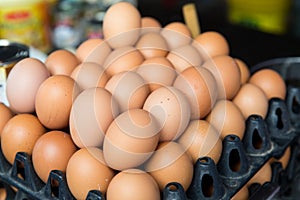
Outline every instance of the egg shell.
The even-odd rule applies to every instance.
[[[44,63],[37,59],[33,58],[25,58],[18,62],[11,70],[7,78],[6,87],[6,93],[9,104],[10,109],[14,112],[19,113],[31,113],[35,111],[35,99],[37,91],[42,82],[50,76],[50,74]]]
[[[206,59],[210,59],[213,57],[223,55],[229,55],[230,48],[226,38],[220,33],[215,31],[207,31],[200,34],[194,38],[194,41],[200,44],[206,55]]]
[[[76,98],[72,106],[71,110],[69,123],[70,133],[73,141],[77,146],[81,148],[86,147],[102,147],[104,136],[109,126],[113,120],[119,113],[117,102],[113,99],[110,92],[103,88],[89,88],[80,93]]]
[[[110,183],[108,187],[107,194],[107,199],[112,200],[126,199],[135,200],[141,200],[139,199],[148,200],[160,200],[160,192],[157,184],[153,178],[147,173],[141,170],[137,169],[129,169],[124,171],[119,172],[116,176],[114,176]]]
[[[271,166],[269,162],[266,162],[251,178],[247,183],[248,188],[251,184],[256,183],[258,183],[262,185],[267,182],[270,182],[272,177],[272,170]]]
[[[71,76],[75,81],[78,86],[80,91],[90,88],[99,87],[105,87],[106,84],[109,79],[109,77],[102,66],[96,63],[90,62],[83,62],[76,67],[71,74]]]
[[[105,87],[108,91],[110,91],[113,96],[116,100],[118,104],[120,111],[120,113],[124,112],[129,109],[140,108],[142,108],[145,101],[147,97],[150,92],[149,87],[145,81],[138,73],[131,71],[127,71],[125,72],[121,72],[116,74],[112,77],[110,79],[107,83]]]
[[[255,85],[262,89],[266,95],[268,99],[275,98],[279,98],[283,100],[285,99],[286,93],[286,85],[284,80],[278,72],[272,69],[261,69],[256,72],[250,77],[249,82],[250,83]]]
[[[9,107],[4,104],[5,103],[0,103],[0,117],[1,115],[0,122],[0,137],[2,132],[2,131],[5,125],[9,120],[10,119],[14,116],[14,114]]]
[[[185,149],[188,154],[192,157],[193,163],[196,163],[197,160],[202,157],[207,156],[213,159],[214,163],[218,163],[219,160],[222,153],[222,141],[220,138],[219,133],[210,123],[205,120],[192,120],[189,124],[186,129],[178,140],[178,143]]]
[[[66,168],[69,160],[71,156],[75,153],[77,149],[71,138],[69,134],[62,131],[54,130],[45,133],[37,140],[34,146],[32,154],[32,161],[34,169],[37,174],[42,181],[46,183],[51,170],[61,170],[62,172],[66,172]]]
[[[250,71],[248,65],[243,60],[238,58],[234,58],[234,59],[238,66],[240,70],[241,74],[241,84],[243,84],[247,83],[250,77]]]
[[[146,83],[148,84],[150,91],[153,91],[158,88],[164,86],[172,86],[177,74],[171,62],[164,57],[154,57],[152,58],[146,59],[136,70],[137,73],[142,76]]]
[[[156,148],[159,140],[159,125],[155,117],[147,111],[142,109],[132,109],[122,113],[117,117],[114,120],[110,125],[107,131],[104,139],[103,148],[104,157],[107,164],[112,168],[118,170],[122,170],[136,167],[140,165],[146,161],[152,154]]]
[[[109,44],[113,49],[118,48],[123,46],[134,45],[139,37],[141,25],[141,16],[137,8],[128,2],[118,2],[109,7],[106,12],[104,16],[103,23],[103,32],[104,38]]]
[[[155,152],[151,157],[145,164],[145,168],[148,173],[155,179],[158,184],[161,191],[162,191],[168,183],[172,182],[176,182],[180,183],[183,187],[185,191],[186,191],[190,184],[192,180],[193,176],[193,163],[191,158],[185,151],[181,145],[175,142],[171,141],[172,142],[160,142]]]
[[[240,89],[241,75],[239,68],[235,61],[232,57],[226,55],[224,56],[217,56],[203,63],[202,67],[206,68],[207,69],[212,73],[216,80],[218,87],[218,99],[226,99],[231,100],[236,94],[239,90]]]
[[[249,198],[249,194],[250,196],[249,191],[249,190],[247,186],[248,185],[243,186],[231,199],[232,200],[248,200]]]
[[[20,114],[16,115],[9,120],[4,127],[1,136],[1,147],[3,154],[9,163],[13,164],[17,152],[24,152],[31,156],[35,144],[39,137],[40,137],[47,131],[44,127],[40,122],[37,117],[31,114],[24,113],[26,114]]]
[[[140,37],[135,46],[142,54],[143,55],[145,59],[153,57],[162,57],[167,55],[168,51],[168,46],[166,40],[158,33],[152,32],[144,34]]]
[[[183,71],[189,67],[193,66],[195,67],[199,67],[203,62],[201,55],[198,52],[192,45],[188,44],[188,45],[181,46],[170,51],[168,55],[167,54],[167,59],[172,63],[174,67],[179,73]]]
[[[232,101],[226,100],[221,100],[217,101],[214,107],[210,113],[206,118],[206,120],[212,124],[218,131],[222,135],[220,135],[222,139],[226,137],[228,135],[232,134],[236,135],[241,139],[243,138],[245,130],[245,120],[244,116],[238,106],[233,103]]]
[[[92,62],[96,63],[102,66],[107,56],[111,53],[112,49],[111,48],[106,41],[99,38],[92,38],[86,40],[79,45],[76,50],[75,53],[80,62]]]
[[[136,69],[144,60],[144,58],[140,51],[135,48],[136,47],[128,46],[127,46],[115,49],[109,54],[104,63],[103,66],[105,68],[106,72],[109,76],[112,76],[120,72],[128,71]]]
[[[176,22],[172,22],[164,26],[160,33],[166,39],[168,46],[170,50],[189,44],[192,40],[191,35],[191,33],[189,29],[185,24],[181,22],[175,21]]]
[[[50,53],[45,61],[45,65],[46,65],[51,75],[59,75],[57,74],[66,75],[70,75],[74,69],[80,62],[74,53],[68,50],[64,49],[57,49],[59,50],[55,50]]]
[[[178,75],[174,82],[173,86],[181,91],[185,94],[189,101],[191,108],[191,119],[195,119],[204,118],[211,110],[215,103],[217,99],[217,83],[214,77],[211,72],[207,69],[202,67],[189,67]]]
[[[282,168],[285,169],[286,169],[289,163],[291,155],[291,146],[288,146],[281,157],[279,158],[272,157],[269,161],[270,165],[271,164],[275,162],[280,162],[282,164]]]
[[[150,16],[145,16],[141,18],[141,32],[140,34],[142,35],[146,33],[153,32],[160,32],[162,27],[161,23],[155,18]]]
[[[250,115],[255,114],[259,115],[263,118],[265,118],[268,110],[268,100],[265,94],[260,88],[255,85],[248,83],[247,83],[243,85],[242,86],[239,91],[235,97],[232,101],[233,103],[237,105],[242,112],[244,116],[246,120]]]
[[[102,194],[106,193],[108,186],[111,180],[115,174],[114,170],[108,167],[103,157],[103,153],[101,149],[93,147],[89,147],[87,148],[82,148],[76,151],[71,157],[68,162],[66,170],[66,178],[68,187],[73,195],[77,199],[86,199],[87,195],[90,190],[99,190]]]
[[[144,104],[143,108],[152,114],[157,120],[161,127],[160,132],[160,141],[167,141],[176,140],[183,132],[187,127],[190,120],[191,113],[191,109],[188,100],[182,92],[174,87],[165,87],[165,86],[157,89],[150,94],[147,98]]]
[[[76,97],[78,95],[79,91],[78,87],[75,81],[71,77],[64,75],[53,75],[44,81],[39,88],[37,92],[35,101],[36,113],[39,119],[43,125],[50,129],[62,129],[67,127],[69,123],[69,117],[73,101]]]

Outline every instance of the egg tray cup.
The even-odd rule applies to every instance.
[[[282,169],[281,163],[276,162],[272,164],[272,180],[262,185],[256,184],[252,184],[250,188],[250,199],[267,199],[262,197],[286,194],[290,191],[291,183],[296,181],[298,170],[300,175],[300,164],[297,168],[297,162],[300,151],[300,141],[299,137],[300,133],[300,86],[294,81],[288,83],[287,92],[287,96],[285,101],[278,98],[274,98],[269,101],[269,106],[267,115],[265,119],[258,115],[252,115],[246,121],[246,128],[244,136],[242,140],[234,134],[226,136],[223,140],[223,148],[220,160],[217,164],[209,157],[203,157],[198,159],[194,166],[194,174],[192,182],[186,193],[180,183],[172,182],[167,184],[162,193],[161,198],[164,200],[179,200],[218,199],[228,200],[242,188],[261,168],[271,157],[280,158],[288,147],[291,147],[291,156],[287,169]],[[0,186],[6,190],[7,199],[25,200],[34,199],[41,200],[74,199],[67,185],[65,174],[58,170],[52,170],[46,184],[41,181],[35,172],[32,163],[31,156],[23,152],[17,152],[13,165],[7,162],[0,147]],[[104,200],[105,198],[101,192],[96,190],[91,190],[88,194],[86,199],[91,200]],[[299,81],[299,76],[294,78]],[[256,69],[262,68],[260,65]],[[287,76],[282,76],[286,80]]]

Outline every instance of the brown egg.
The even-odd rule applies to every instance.
[[[217,84],[215,79],[211,72],[207,69],[202,67],[189,67],[178,75],[174,82],[173,86],[177,88],[184,93],[187,97],[190,103],[191,109],[191,119],[195,119],[204,118],[210,111],[216,101],[217,95]]]
[[[155,179],[158,184],[161,191],[163,190],[168,183],[173,182],[177,182],[181,184],[186,191],[189,186],[193,177],[193,163],[190,156],[186,153],[181,145],[175,142],[162,142],[158,145],[157,149],[150,159],[146,162],[145,167],[146,171],[150,173],[151,176]]]
[[[116,101],[112,97],[110,92],[103,88],[89,88],[80,93],[76,98],[72,106],[70,116],[69,123],[70,131],[72,139],[77,146],[81,148],[86,147],[102,147],[104,136],[110,124],[113,120],[119,113],[119,109]]]
[[[50,74],[46,67],[44,63],[37,59],[33,58],[25,58],[18,62],[11,70],[8,76],[6,84],[6,93],[10,109],[14,112],[19,113],[31,113],[35,111],[35,97],[38,89],[42,82],[50,76]]]
[[[113,49],[117,48],[130,45],[134,45],[137,40],[138,40],[140,32],[141,24],[141,16],[137,8],[128,2],[118,2],[109,7],[107,10],[103,20],[103,32],[104,38],[109,44]]]
[[[213,159],[216,164],[219,160],[222,152],[222,141],[219,136],[219,132],[208,122],[204,120],[192,120],[182,135],[179,139],[178,142],[186,151],[192,158],[194,164],[201,157],[207,156]]]
[[[154,32],[148,32],[150,33],[146,33],[140,37],[135,46],[142,54],[146,60],[147,59],[153,57],[162,57],[167,55],[168,51],[168,46],[166,41],[162,35],[158,33]]]
[[[172,63],[174,67],[179,73],[191,66],[198,67],[202,64],[203,61],[202,58],[198,52],[192,45],[188,44],[188,45],[181,46],[172,50],[167,56],[167,59]]]
[[[249,82],[250,83],[255,85],[262,89],[266,95],[268,99],[275,98],[275,97],[280,98],[284,100],[286,95],[286,85],[284,80],[279,73],[274,70],[270,69],[262,69],[256,72],[250,77]]]
[[[115,173],[113,170],[108,167],[104,160],[103,156],[103,152],[99,148],[92,147],[88,148],[84,148],[80,149],[73,154],[69,160],[67,165],[66,172],[67,185],[73,195],[77,199],[86,199],[87,195],[90,190],[99,190],[102,194],[106,193],[108,186]]]
[[[125,47],[114,49],[108,56],[103,65],[103,66],[106,70],[107,74],[110,76],[112,76],[117,73],[125,71],[133,70],[139,66],[144,60],[144,58],[140,51],[135,48],[136,47],[129,46],[125,46]]]
[[[57,74],[66,75],[70,75],[75,67],[80,63],[80,62],[76,56],[75,54],[68,50],[64,49],[58,49],[60,50],[55,50],[49,54],[46,60],[45,59],[45,64],[47,67],[51,75],[59,75]]]
[[[1,134],[3,129],[5,125],[9,120],[10,119],[14,116],[14,114],[9,107],[7,107],[4,103],[0,103],[0,117],[1,115],[0,122],[0,136],[1,138]]]
[[[210,60],[206,61],[202,66],[209,70],[214,76],[216,80],[218,87],[218,99],[226,99],[230,100],[235,96],[238,91],[240,87],[241,78],[241,74],[238,66],[232,57],[226,55],[224,56],[219,56],[215,57]]]
[[[39,88],[36,95],[35,103],[36,113],[39,119],[43,125],[50,129],[62,129],[68,126],[69,122],[69,117],[73,101],[79,93],[78,87],[74,80],[70,77],[65,75],[53,75],[44,81]]]
[[[129,71],[125,72],[121,72],[114,75],[107,83],[105,87],[108,91],[110,91],[113,96],[116,100],[118,104],[121,113],[129,109],[138,108],[142,108],[143,105],[147,97],[150,92],[149,88],[147,84],[141,76],[137,73],[133,71]]]
[[[242,187],[231,199],[232,200],[248,200],[249,198],[249,190],[247,186],[246,185]]]
[[[13,164],[17,152],[25,152],[30,155],[31,155],[35,144],[39,137],[41,137],[46,131],[45,129],[38,119],[34,115],[30,114],[18,114],[11,118],[5,125],[1,134],[1,145],[2,151],[5,157],[9,163]]]
[[[32,158],[33,166],[35,171],[42,181],[46,183],[51,170],[60,170],[65,173],[69,158],[74,154],[77,149],[70,136],[70,135],[62,131],[58,131],[54,130],[54,131],[47,132],[43,135],[37,140],[32,153]]]
[[[265,94],[260,88],[255,85],[248,83],[247,83],[243,85],[242,86],[237,94],[233,100],[232,100],[234,104],[236,104],[242,112],[244,116],[246,120],[250,115],[255,114],[260,115],[264,119],[266,115],[268,110],[268,100]]]
[[[112,200],[121,200],[119,199],[128,200],[141,200],[139,199],[148,200],[159,200],[161,199],[160,195],[160,191],[157,184],[153,178],[147,173],[141,170],[137,169],[130,169],[119,172],[116,176],[114,176],[109,185],[107,191],[107,199]]]
[[[170,50],[189,44],[192,40],[191,35],[191,33],[189,29],[184,23],[180,22],[172,22],[163,27],[160,33],[166,40]]]
[[[237,135],[240,139],[242,139],[244,135],[245,129],[245,119],[240,109],[232,101],[226,100],[219,100],[217,102],[212,110],[206,119],[209,122],[216,128],[221,135],[220,135],[222,139],[228,135],[231,134]]]
[[[7,196],[7,192],[6,188],[2,187],[4,188],[0,188],[0,200],[6,200],[8,195]]]
[[[268,163],[270,162],[266,162],[255,174],[247,183],[248,188],[251,184],[256,183],[258,183],[262,185],[267,182],[270,182],[272,177],[272,169],[270,164]]]
[[[244,83],[248,82],[250,76],[250,72],[249,68],[243,60],[236,58],[233,59],[236,61],[236,62],[240,70],[241,74],[241,84],[246,84]]]
[[[158,88],[164,86],[172,86],[175,79],[177,75],[175,70],[172,65],[171,62],[164,57],[155,57],[147,59],[136,69],[137,73],[142,76],[145,81],[149,86],[150,91],[153,91]]]
[[[102,66],[96,63],[90,62],[83,62],[76,67],[71,74],[71,77],[74,79],[78,86],[80,91],[90,88],[99,87],[105,87],[106,84],[109,79],[109,77]]]
[[[111,52],[112,51],[110,47],[107,42],[99,38],[92,38],[86,40],[79,45],[76,50],[75,53],[80,62],[92,62],[96,63],[102,66],[106,58]]]
[[[109,167],[118,170],[122,170],[137,167],[145,162],[153,153],[157,146],[159,139],[159,131],[160,127],[155,117],[147,111],[142,109],[132,109],[127,111],[120,114],[110,125],[106,133],[104,140],[103,147],[103,151],[105,160]]]
[[[270,159],[269,162],[271,164],[275,162],[280,162],[282,164],[282,168],[285,169],[286,169],[286,168],[289,163],[291,155],[291,148],[292,147],[288,146],[283,154],[279,159],[273,158]]]
[[[214,31],[207,31],[200,34],[196,37],[194,38],[194,42],[198,42],[196,43],[200,44],[201,50],[200,49],[201,54],[206,55],[208,55],[203,57],[206,59],[210,59],[213,57],[223,55],[229,55],[229,45],[226,39],[221,33]]]
[[[169,141],[176,140],[181,135],[188,125],[190,119],[191,113],[191,109],[188,100],[182,92],[176,88],[171,86],[167,87],[164,86],[157,89],[150,94],[147,98],[144,104],[143,108],[152,114],[156,118],[160,125],[160,141]]]
[[[160,32],[162,26],[161,24],[156,18],[148,16],[146,16],[141,18],[141,34],[143,34],[151,32]]]

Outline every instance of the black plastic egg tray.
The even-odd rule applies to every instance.
[[[194,177],[188,190],[184,192],[183,187],[179,184],[174,182],[167,185],[162,193],[161,198],[164,200],[187,200],[218,199],[228,200],[242,188],[271,157],[280,158],[283,154],[287,147],[291,147],[291,155],[289,163],[286,169],[283,169],[281,163],[277,162],[272,164],[272,180],[262,185],[256,184],[252,184],[250,188],[250,199],[260,200],[265,199],[295,199],[295,197],[300,196],[300,183],[300,106],[300,58],[296,58],[292,61],[287,58],[270,62],[263,63],[252,68],[252,72],[261,68],[272,68],[280,72],[288,84],[286,101],[276,98],[269,100],[269,106],[268,113],[265,119],[257,115],[250,116],[246,121],[246,129],[243,140],[234,135],[229,135],[223,139],[223,149],[221,157],[217,164],[209,157],[199,158],[194,167]],[[63,172],[55,170],[50,173],[48,180],[46,184],[39,179],[34,170],[30,156],[19,151],[12,166],[6,160],[0,148],[0,187],[6,190],[7,199],[28,200],[35,199],[39,200],[74,199],[68,188],[65,175]],[[87,200],[102,200],[106,198],[98,191],[93,190],[88,193]]]

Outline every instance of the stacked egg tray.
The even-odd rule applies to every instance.
[[[238,192],[258,171],[271,157],[280,158],[288,147],[291,147],[291,154],[289,163],[287,168],[283,169],[281,163],[277,162],[272,164],[272,180],[262,185],[254,184],[250,185],[250,199],[260,200],[261,199],[292,199],[300,194],[300,190],[295,187],[300,181],[300,122],[300,77],[300,58],[286,58],[263,63],[252,68],[253,73],[256,69],[265,68],[272,68],[278,71],[287,82],[287,93],[286,100],[274,98],[269,101],[269,106],[268,113],[265,119],[257,115],[250,116],[246,121],[246,130],[242,141],[239,137],[232,134],[224,138],[223,143],[223,149],[221,157],[217,164],[209,157],[199,158],[194,167],[194,176],[191,184],[186,193],[180,184],[174,182],[167,185],[162,193],[161,198],[164,200],[176,200],[219,199],[228,200]],[[65,175],[62,171],[53,170],[50,174],[46,184],[39,179],[34,170],[30,156],[22,152],[17,153],[13,165],[8,163],[0,149],[0,188],[6,190],[6,199],[29,200],[33,199],[48,200],[64,199],[69,200],[74,199],[68,188]],[[86,199],[91,200],[102,200],[106,197],[97,190],[91,190]]]

